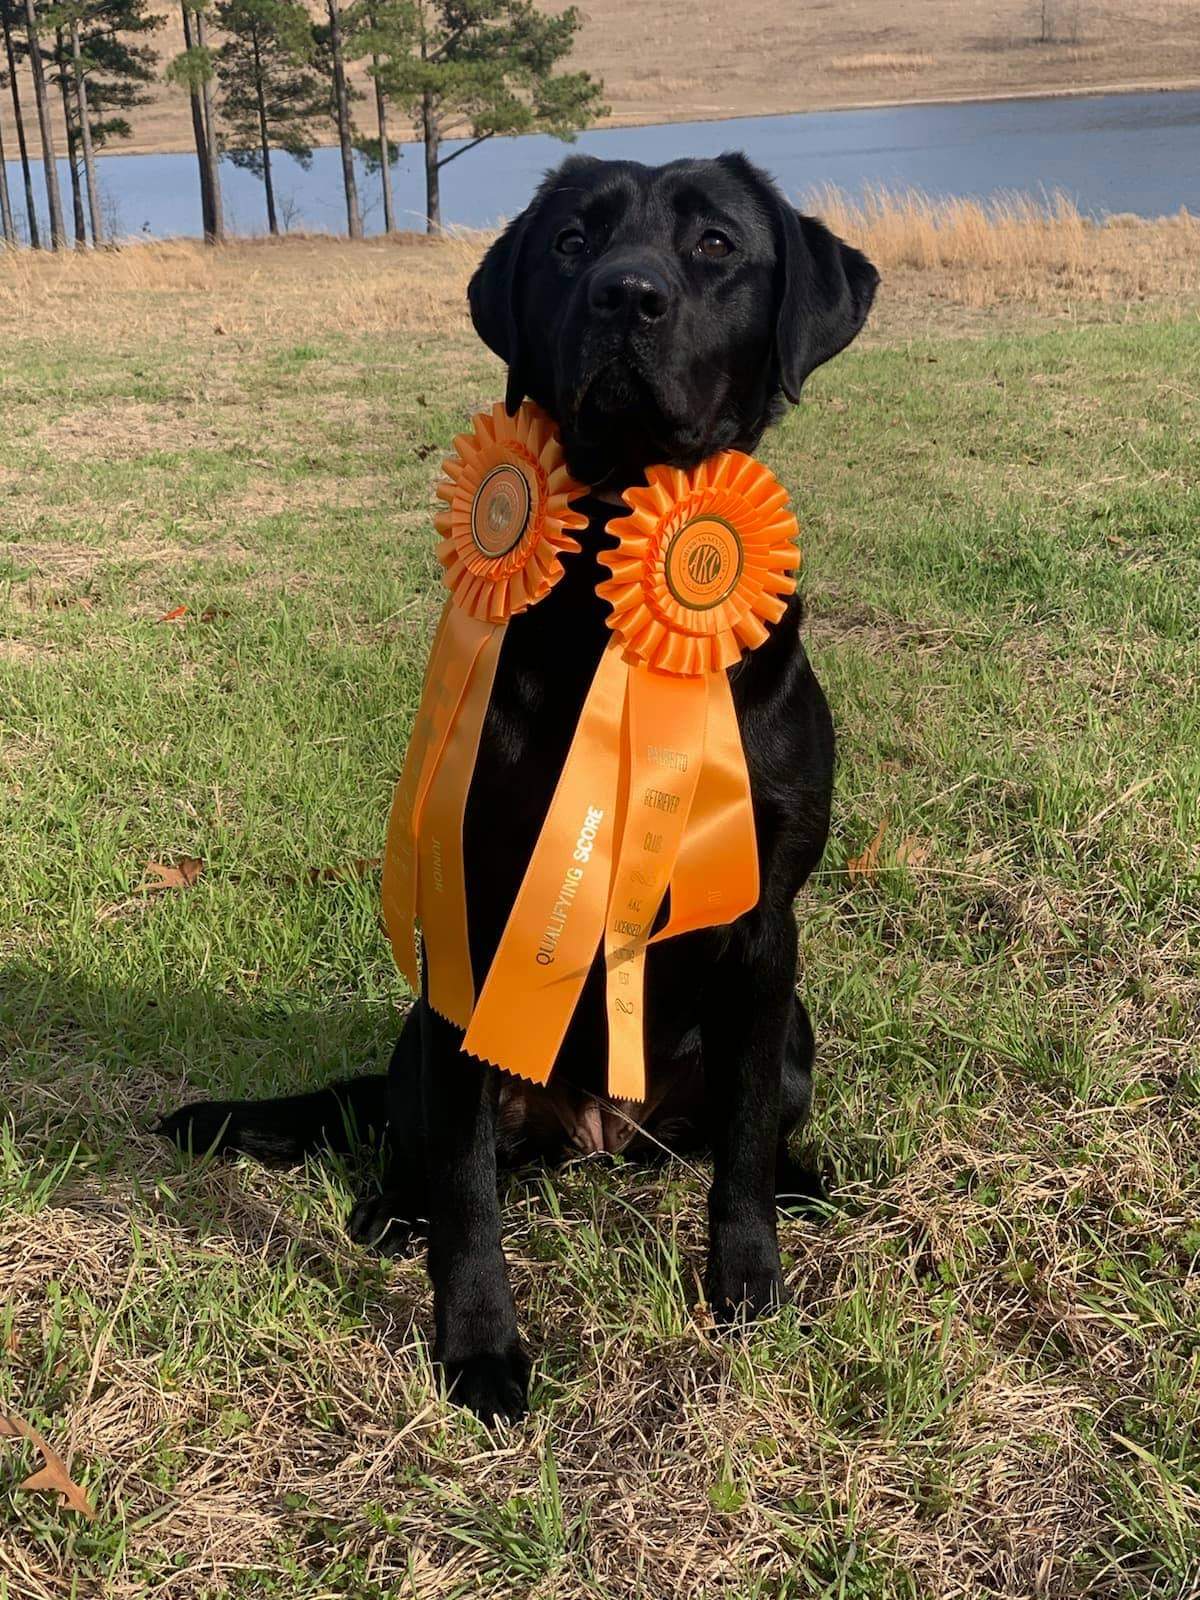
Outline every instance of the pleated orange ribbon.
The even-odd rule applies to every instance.
[[[450,593],[432,645],[418,711],[390,815],[382,883],[383,912],[397,965],[415,993],[420,989],[418,922],[429,954],[428,999],[435,1010],[464,1029],[472,1016],[474,992],[468,937],[462,834],[466,802],[500,652],[509,619],[544,597],[563,575],[561,555],[582,548],[570,532],[585,527],[587,519],[569,506],[586,488],[570,477],[555,426],[541,408],[526,402],[511,419],[501,403],[475,417],[472,433],[458,436],[436,492],[447,504],[434,521],[442,539],[437,552]]]
[[[784,491],[766,467],[732,450],[715,456],[690,473],[664,467],[649,468],[646,487],[626,491],[629,514],[608,524],[619,545],[599,556],[612,575],[596,591],[610,603],[612,637],[601,657],[542,829],[478,1001],[472,993],[461,850],[462,814],[495,667],[490,644],[455,629],[450,606],[435,642],[420,713],[393,809],[385,868],[385,913],[400,968],[415,985],[414,912],[419,914],[429,956],[429,1003],[465,1029],[464,1050],[534,1082],[547,1081],[590,968],[603,950],[609,1036],[608,1087],[619,1098],[644,1099],[644,963],[651,930],[670,890],[669,916],[653,941],[731,921],[756,904],[759,892],[756,841],[749,783],[727,669],[764,640],[795,588],[797,526]],[[460,524],[470,526],[483,477],[455,480]],[[558,548],[578,549],[558,512]]]

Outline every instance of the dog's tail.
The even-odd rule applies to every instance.
[[[214,1101],[193,1103],[163,1118],[153,1131],[173,1141],[183,1150],[196,1155],[244,1152],[264,1162],[282,1164],[296,1162],[320,1148],[345,1153],[360,1144],[381,1141],[387,1126],[387,1074],[374,1074],[341,1080],[316,1092],[257,1101]]]

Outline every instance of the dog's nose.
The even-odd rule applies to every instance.
[[[624,315],[652,322],[664,316],[670,304],[670,288],[665,279],[655,270],[640,265],[614,265],[597,271],[590,284],[588,293],[589,305],[594,312],[609,317]]]

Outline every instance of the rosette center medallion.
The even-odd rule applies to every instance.
[[[513,465],[501,464],[492,469],[484,478],[475,494],[470,511],[471,538],[482,555],[494,559],[507,554],[522,538],[529,523],[532,506],[529,479]]]
[[[669,541],[664,560],[664,575],[671,594],[680,605],[693,610],[708,610],[724,601],[738,584],[744,559],[741,542],[734,528],[725,520],[709,516],[700,516],[684,524]]]

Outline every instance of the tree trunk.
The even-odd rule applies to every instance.
[[[372,59],[375,70],[375,91],[381,164],[381,178],[385,233],[391,234],[395,229],[393,196],[390,166],[390,150],[388,132],[386,99],[378,75],[380,60],[376,54]]]
[[[345,72],[339,0],[327,0],[335,97],[335,103],[346,203],[349,235],[351,239],[362,239],[363,229],[359,207],[352,146],[349,101]]]
[[[67,75],[65,42],[62,29],[56,28],[56,61],[58,69],[58,82],[62,101],[66,138],[68,167],[71,187],[75,249],[82,250],[87,249],[87,233],[77,156],[78,133],[72,119],[72,99]]]
[[[8,181],[2,126],[0,126],[0,229],[5,247],[16,248],[17,239],[12,210]]]
[[[440,133],[432,94],[428,91],[423,95],[422,112],[427,199],[426,208],[428,234],[435,235],[441,233],[440,186],[439,158],[440,154]]]
[[[85,74],[83,68],[78,19],[72,19],[71,40],[78,119],[83,156],[93,245],[98,247],[102,243],[103,230],[94,151],[91,134]]]
[[[215,240],[212,194],[209,177],[207,136],[204,121],[200,90],[194,85],[189,85],[189,94],[194,140],[199,170],[202,208],[202,226],[206,243],[213,244]],[[192,14],[187,0],[181,0],[181,11],[185,48],[189,53],[195,46],[192,24]]]
[[[31,171],[16,69],[16,65],[7,6],[7,0],[0,0],[0,24],[3,32],[12,99],[19,154],[23,178],[29,239],[31,247],[35,249],[40,248],[40,238],[32,184]]]
[[[43,60],[38,35],[38,24],[34,0],[25,0],[26,23],[29,46],[29,57],[41,137],[50,223],[52,248],[57,249],[65,247],[66,241],[53,135]]]
[[[219,169],[220,158],[216,130],[216,122],[213,102],[211,77],[206,77],[201,88],[204,117],[205,139],[205,158],[207,163],[211,210],[212,234],[213,242],[222,243],[225,237],[222,190]],[[205,28],[203,12],[197,9],[195,16],[197,48],[205,49]]]
[[[269,138],[261,62],[258,38],[256,33],[253,38],[253,51],[263,173],[269,231],[275,237],[279,232],[277,219],[271,167]]]

